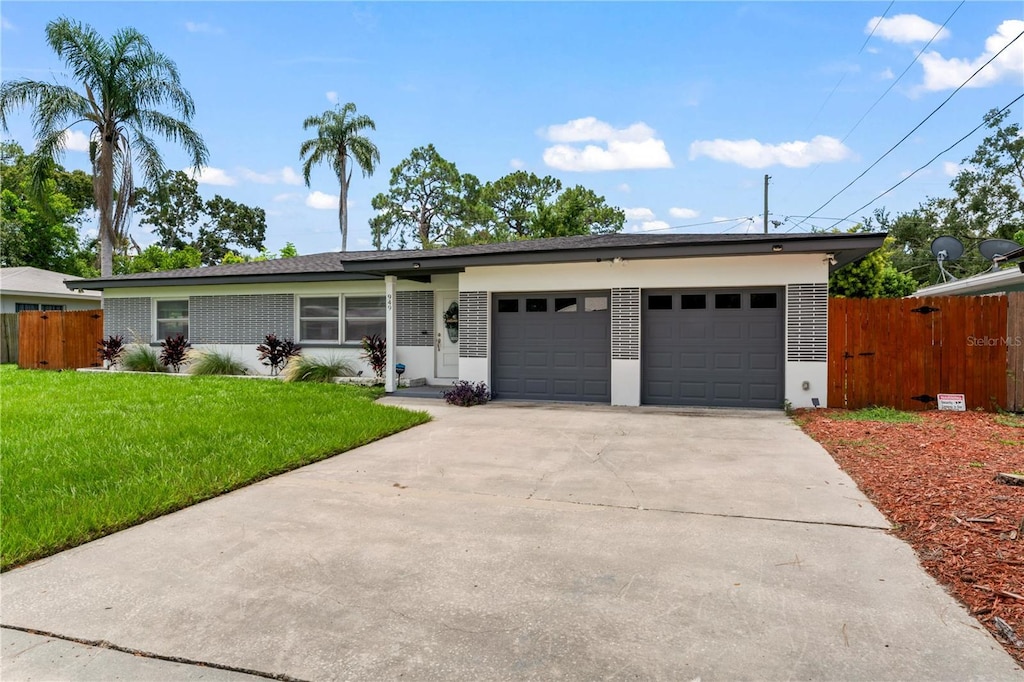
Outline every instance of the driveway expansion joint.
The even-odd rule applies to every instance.
[[[282,682],[309,682],[305,680],[280,673],[270,673],[257,670],[174,656],[163,655],[122,646],[113,643],[105,640],[90,640],[37,629],[0,623],[0,628],[70,642],[81,645],[110,650],[145,658],[198,667],[214,669],[244,674]]]

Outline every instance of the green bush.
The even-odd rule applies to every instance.
[[[326,383],[331,382],[335,377],[355,376],[355,371],[350,363],[340,358],[334,357],[324,359],[306,356],[297,356],[290,361],[283,372],[284,379],[289,382],[304,381]]]
[[[248,371],[244,363],[228,354],[214,351],[205,351],[197,354],[189,372],[194,375],[246,375]]]
[[[128,371],[139,372],[167,372],[168,368],[161,363],[155,350],[149,346],[141,345],[133,345],[122,357],[120,363],[123,368]]]

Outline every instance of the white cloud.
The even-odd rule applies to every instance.
[[[853,156],[852,151],[836,138],[818,135],[809,141],[796,141],[773,144],[762,143],[755,139],[739,140],[697,140],[690,145],[690,160],[703,156],[707,156],[718,161],[735,163],[748,168],[763,168],[775,165],[800,168],[819,163],[828,163],[841,161]]]
[[[948,161],[942,163],[942,169],[944,174],[950,177],[954,177],[959,174],[961,170],[965,169],[959,163]]]
[[[2,27],[2,30],[14,30],[16,26],[5,17],[0,17],[0,27]]]
[[[185,169],[185,172],[190,174],[196,179],[199,184],[204,184],[220,186],[232,186],[237,184],[237,180],[229,176],[225,170],[212,167],[205,166],[197,170],[193,167]]]
[[[525,167],[525,162],[518,158],[514,158],[510,160],[509,164],[512,168],[517,169],[521,169]]]
[[[336,195],[331,195],[318,191],[313,191],[306,197],[305,202],[306,206],[316,209],[326,210],[331,209],[337,210],[339,207],[339,197]]]
[[[541,133],[556,145],[544,149],[543,160],[550,167],[565,171],[597,171],[658,168],[672,168],[673,164],[663,141],[655,137],[655,131],[643,122],[637,122],[623,129],[618,129],[593,117],[585,117],[549,127]],[[604,142],[604,146],[588,144],[580,148],[571,143],[588,142]]]
[[[89,136],[80,131],[72,130],[67,130],[64,135],[64,141],[67,149],[71,151],[82,152],[88,152],[90,144]]]
[[[339,100],[337,91],[329,91],[325,93],[326,98],[329,102],[333,104],[337,104]]]
[[[191,33],[202,33],[218,35],[224,33],[223,29],[205,22],[198,22],[186,21],[185,26],[186,30]]]
[[[273,196],[272,201],[280,203],[285,202],[293,201],[297,199],[301,198],[301,195],[294,193],[281,193]]]
[[[691,219],[699,217],[699,211],[694,210],[694,209],[678,207],[673,207],[669,209],[670,215],[675,218],[684,219]]]
[[[669,229],[671,226],[664,221],[658,220],[652,220],[650,221],[644,221],[639,224],[632,224],[628,230],[635,233]]]
[[[649,208],[643,207],[638,207],[634,208],[623,208],[626,220],[655,220],[655,213]]]
[[[940,53],[932,51],[923,54],[919,60],[924,70],[923,90],[936,91],[956,88],[1024,30],[1024,20],[1006,20],[1001,23],[995,33],[986,38],[984,52],[973,60],[956,58],[944,59]],[[978,88],[991,85],[1009,76],[1019,81],[1024,72],[1024,41],[1017,41],[969,82],[966,87],[971,88]]]
[[[244,179],[260,184],[277,184],[281,183],[291,185],[298,185],[302,184],[302,179],[294,169],[286,166],[279,171],[271,171],[264,173],[260,173],[244,167],[238,169]]]
[[[880,74],[879,72],[878,78],[882,80],[891,80],[895,78],[895,75],[891,68],[886,67]]]
[[[874,35],[892,42],[903,43],[926,42],[941,29],[939,25],[913,14],[900,14],[889,18],[875,17],[870,20],[865,27],[864,32],[870,35],[874,30]],[[950,36],[950,32],[943,27],[934,40],[942,40]]]
[[[627,183],[621,183],[615,188],[622,192],[627,193],[631,192],[631,186]]]

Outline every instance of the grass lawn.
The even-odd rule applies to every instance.
[[[347,450],[430,420],[428,414],[375,403],[376,390],[349,386],[216,377],[189,377],[20,370],[11,364],[0,367],[0,569],[6,569],[85,542],[253,482]]]

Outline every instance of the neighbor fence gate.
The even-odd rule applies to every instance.
[[[829,300],[828,406],[855,409],[875,405],[913,411],[935,408],[938,393],[964,394],[968,409],[1024,411],[1024,292],[1006,295],[885,299],[833,299]]]
[[[97,351],[98,342],[103,338],[103,311],[98,309],[79,311],[23,311],[18,314],[18,366],[23,368],[59,370],[101,366]]]

